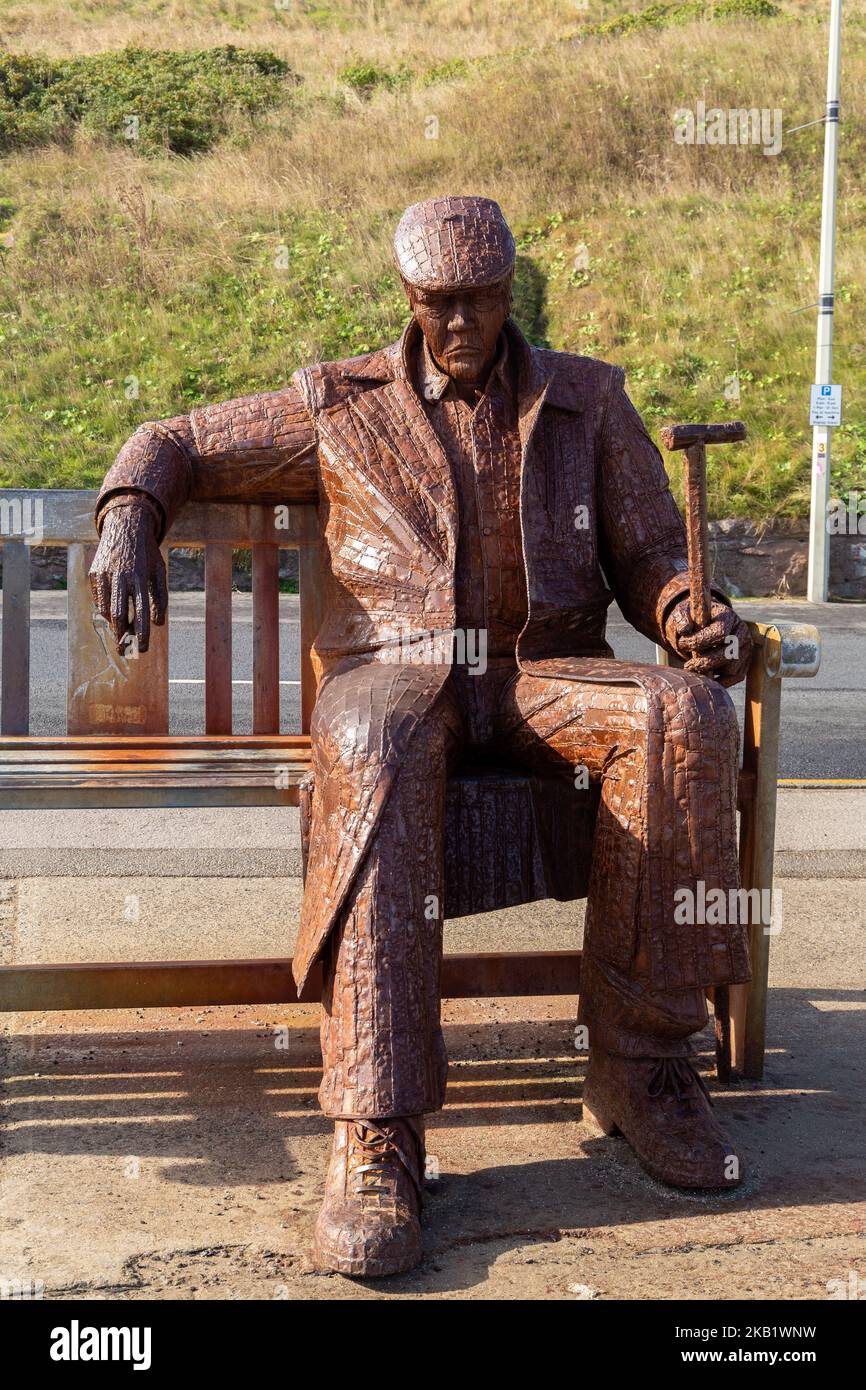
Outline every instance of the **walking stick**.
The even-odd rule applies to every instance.
[[[699,629],[710,623],[711,603],[706,475],[706,445],[739,442],[748,437],[744,422],[735,421],[716,425],[702,424],[683,424],[664,427],[661,432],[662,443],[669,450],[681,448],[685,451],[684,472],[691,618]],[[728,985],[712,989],[716,1043],[717,1075],[722,1083],[731,1080],[730,998]]]
[[[744,422],[735,421],[721,424],[682,424],[663,427],[661,431],[662,442],[668,450],[683,449],[685,453],[685,502],[691,615],[696,627],[703,628],[710,623],[712,602],[711,598],[706,477],[706,447],[710,445],[740,442],[748,436]]]

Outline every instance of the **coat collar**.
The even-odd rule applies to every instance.
[[[518,363],[518,385],[521,415],[543,395],[544,403],[576,413],[582,412],[585,404],[579,389],[557,365],[557,353],[531,346],[513,320],[509,318],[503,330],[507,338],[509,353],[514,353]],[[410,319],[400,338],[395,342],[362,358],[353,360],[341,369],[343,377],[351,380],[383,382],[402,380],[414,390],[415,374],[414,366],[420,332],[416,320]]]
[[[448,459],[416,390],[415,367],[421,329],[412,318],[397,342],[342,367],[343,378],[379,384],[384,390],[390,387],[405,419],[410,422],[415,441],[427,463],[421,475],[406,463],[406,473],[413,473],[413,482],[426,496],[440,519],[441,535],[450,537],[457,505],[455,486]],[[523,478],[530,445],[545,403],[574,412],[581,412],[585,405],[575,384],[568,380],[564,372],[557,372],[557,354],[531,346],[510,318],[503,331],[507,334],[509,354],[514,353],[517,364],[518,400],[518,428],[521,444]],[[370,428],[379,435],[399,460],[402,454],[400,436],[392,434],[386,414],[381,416],[378,401],[380,390],[362,394],[357,403]]]

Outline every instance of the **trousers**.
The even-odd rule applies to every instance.
[[[510,658],[491,660],[482,675],[456,666],[405,752],[377,830],[323,950],[322,1082],[319,1097],[325,1115],[385,1118],[434,1111],[445,1103],[447,1059],[440,1021],[444,818],[447,779],[467,754],[482,751],[509,768],[600,783],[600,808],[594,835],[583,955],[579,1019],[588,1029],[589,1045],[633,1058],[688,1055],[690,1036],[708,1021],[705,987],[679,984],[675,963],[684,928],[675,926],[672,884],[697,892],[698,879],[727,893],[739,887],[736,838],[737,721],[730,697],[716,682],[677,669],[563,657],[548,676],[525,674]],[[340,701],[339,680],[363,681],[363,704],[372,711],[392,698],[395,668],[375,662],[337,677],[322,698]],[[723,937],[698,943],[712,962],[723,949],[741,960],[746,946],[734,924]],[[705,984],[749,976],[717,964]],[[663,979],[652,965],[658,958],[675,962]],[[346,758],[358,760],[358,749],[349,747]],[[662,855],[666,874],[653,870]]]

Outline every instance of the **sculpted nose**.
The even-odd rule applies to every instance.
[[[448,323],[449,330],[453,332],[458,331],[466,327],[469,321],[471,316],[467,311],[466,306],[462,304],[456,304],[452,310]]]

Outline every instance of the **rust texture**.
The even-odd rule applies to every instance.
[[[711,620],[710,565],[707,514],[706,461],[705,446],[701,443],[688,448],[685,453],[685,489],[687,540],[689,564],[691,613],[695,625],[700,629],[706,627]]]
[[[537,839],[529,859],[515,854],[511,883],[477,874],[472,906],[497,907],[507,895],[532,896],[540,881],[568,896],[568,877],[550,869],[569,842],[559,822],[574,812],[586,852],[571,888],[589,871],[589,904],[579,1012],[591,1038],[587,1093],[599,1125],[622,1129],[649,1170],[676,1184],[724,1188],[742,1176],[724,1165],[733,1150],[715,1123],[689,1060],[689,1036],[706,1021],[705,989],[749,979],[748,945],[744,926],[679,924],[674,914],[676,891],[738,887],[735,825],[738,726],[726,690],[748,670],[751,639],[723,593],[712,593],[704,626],[692,615],[686,532],[659,455],[625,392],[623,370],[599,360],[529,346],[510,315],[514,241],[495,202],[465,196],[417,204],[400,221],[395,248],[412,315],[398,342],[360,357],[302,368],[287,387],[142,426],[121,451],[100,492],[96,520],[101,539],[92,570],[93,596],[118,635],[164,617],[158,546],[187,501],[318,502],[324,549],[324,620],[314,646],[322,677],[311,725],[311,775],[304,789],[308,862],[301,926],[293,968],[300,987],[318,962],[323,970],[323,1109],[336,1120],[335,1148],[317,1244],[322,1263],[348,1274],[396,1272],[418,1259],[418,1172],[423,1170],[423,1113],[443,1104],[447,1063],[439,1019],[442,923],[450,892],[443,861],[449,814],[466,825],[464,855],[484,852],[483,806],[448,809],[448,779],[468,764],[531,777],[533,808],[517,797],[497,802],[495,835],[515,847],[531,812]],[[690,664],[687,670],[616,661],[605,637],[606,611],[614,598],[636,629]],[[585,833],[588,790],[595,830]]]
[[[705,445],[745,441],[748,430],[742,421],[733,421],[712,424],[698,423],[677,424],[663,427],[660,432],[660,437],[664,446],[668,449],[686,449],[696,444]]]
[[[747,432],[744,422],[734,421],[716,424],[687,423],[664,427],[660,432],[663,445],[670,450],[680,448],[684,450],[684,471],[687,539],[690,580],[690,612],[695,628],[707,629],[714,620],[723,621],[725,615],[714,611],[710,583],[710,570],[706,470],[706,445],[739,442],[746,440]],[[699,653],[692,653],[686,665],[689,670],[702,671]]]

